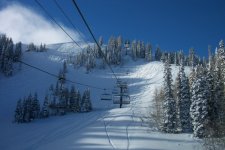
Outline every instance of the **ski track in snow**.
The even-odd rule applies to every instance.
[[[149,116],[152,107],[152,99],[155,88],[159,88],[162,84],[163,76],[163,64],[159,62],[152,62],[147,64],[141,60],[136,62],[130,62],[122,67],[114,67],[115,71],[120,78],[128,82],[128,84],[131,101],[129,105],[123,105],[123,108],[118,108],[118,105],[114,105],[110,102],[100,101],[99,96],[102,91],[93,91],[92,94],[94,110],[88,113],[69,114],[64,117],[58,116],[47,119],[37,120],[33,123],[27,124],[12,124],[10,121],[0,125],[0,149],[9,150],[13,149],[24,150],[40,150],[53,149],[57,150],[66,149],[76,149],[87,150],[94,149],[99,150],[104,149],[120,149],[124,150],[137,149],[144,150],[151,149],[176,150],[180,149],[187,150],[195,148],[200,150],[198,143],[189,135],[182,134],[178,135],[161,133],[155,129],[154,125]],[[38,55],[36,54],[26,54],[25,60],[32,63],[35,62],[37,66],[41,67],[50,65],[49,68],[50,72],[58,72],[57,65],[61,65],[62,61],[67,54],[65,50],[66,47],[60,46],[59,51],[52,51]],[[112,75],[108,69],[95,71],[89,74],[85,74],[82,70],[74,70],[70,65],[68,77],[73,77],[72,73],[75,73],[76,79],[78,81],[98,86],[102,83],[102,87],[112,88],[114,83],[111,79]],[[30,68],[27,67],[17,76],[7,79],[8,83],[0,79],[0,86],[6,84],[6,89],[0,93],[7,93],[13,86],[15,81],[26,78],[21,75],[32,75],[43,81],[46,85],[38,89],[48,88],[53,80],[50,76],[43,80],[46,76],[41,73],[36,74],[32,69],[30,74],[29,74]],[[16,104],[17,97],[25,96],[15,92],[15,96],[10,97],[15,103],[8,102],[7,105],[13,105],[7,108],[11,108]],[[31,87],[26,84],[32,84],[37,85],[38,81],[29,80],[29,82],[21,84],[28,89]],[[178,70],[178,66],[172,66],[173,70],[172,74],[174,78]],[[9,112],[2,112],[6,114],[13,116],[13,111],[9,109]],[[3,95],[2,99],[7,99],[7,94]],[[6,101],[2,101],[0,104],[5,105]],[[27,89],[19,91],[25,93]],[[28,92],[26,96],[30,93]]]
[[[110,129],[109,131],[108,126],[110,126],[116,118],[111,119],[106,125],[105,121],[104,120],[105,131],[110,144],[111,144],[113,149],[124,149],[129,150],[130,146],[130,141],[131,137],[129,133],[129,128],[132,126],[136,126],[134,119],[135,114],[134,109],[138,103],[137,100],[137,96],[132,96],[131,101],[130,108],[125,112],[122,113],[125,114],[129,114],[129,117],[133,118],[131,120],[133,121],[129,121],[125,126],[126,138],[126,144],[127,142],[126,148],[120,148],[120,146],[113,143],[113,139],[110,136]],[[134,72],[135,78],[143,78],[144,73],[145,75],[146,70],[141,68],[141,69],[136,70],[135,68]],[[151,79],[154,79],[159,71],[157,70],[156,66],[154,66],[148,71],[157,72],[154,74],[153,72],[149,78],[150,79],[149,83],[146,83],[148,86],[153,83],[150,82],[152,82]],[[146,90],[150,87],[146,87],[145,89],[144,87],[143,93],[148,92],[148,90]],[[138,118],[143,122],[142,116],[139,117],[141,118]],[[145,106],[144,108],[146,108]],[[105,116],[104,118],[106,118]],[[129,86],[129,83],[128,84]],[[119,116],[120,118],[120,115]],[[142,126],[142,123],[141,124]]]

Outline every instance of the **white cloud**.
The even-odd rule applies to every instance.
[[[48,20],[31,9],[16,3],[14,3],[0,10],[0,33],[3,33],[12,38],[14,42],[22,41],[24,43],[28,43],[32,42],[36,44],[44,43],[49,44],[51,43],[68,42],[72,40],[55,24],[54,24],[49,20]],[[81,41],[81,38],[78,33],[73,31],[67,27],[63,26],[64,29],[72,36],[74,40],[79,41]]]

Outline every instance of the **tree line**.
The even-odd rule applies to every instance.
[[[173,52],[168,52],[161,50],[159,46],[157,46],[155,51],[153,54],[153,49],[151,44],[149,43],[144,43],[143,41],[137,40],[133,40],[132,42],[129,40],[125,40],[120,36],[117,37],[111,36],[108,41],[108,43],[104,43],[103,39],[104,38],[100,37],[98,43],[100,45],[102,52],[101,52],[96,44],[92,46],[88,46],[82,51],[77,55],[73,56],[68,56],[68,62],[73,64],[75,68],[76,67],[80,67],[82,66],[86,68],[87,72],[90,72],[93,68],[97,67],[103,69],[105,69],[107,63],[111,65],[122,65],[126,62],[124,62],[124,57],[129,56],[135,61],[138,59],[143,59],[147,62],[156,61],[160,61],[165,62],[165,60],[169,58],[171,60],[169,60],[171,64],[181,65],[181,61],[186,66],[195,66],[198,64],[202,64],[205,66],[208,61],[204,58],[202,59],[198,56],[195,53],[195,52],[194,48],[190,48],[189,52],[190,53],[186,56],[182,50],[177,51]],[[103,54],[104,56],[106,58],[103,58]]]
[[[193,132],[195,137],[204,138],[223,139],[225,135],[225,89],[224,85],[225,81],[225,50],[224,43],[222,40],[219,42],[219,46],[216,50],[213,56],[210,52],[209,58],[209,62],[206,64],[197,64],[196,67],[192,67],[191,73],[187,76],[184,70],[184,62],[182,61],[174,85],[172,78],[171,67],[169,58],[165,60],[164,67],[164,78],[163,87],[160,89],[155,91],[154,98],[155,111],[154,111],[153,115],[159,128],[163,131],[169,133],[189,133]],[[225,144],[224,142],[221,143]]]
[[[0,72],[4,74],[6,76],[11,76],[13,74],[13,70],[14,70],[13,64],[21,60],[22,54],[22,44],[23,43],[19,42],[15,44],[14,45],[12,38],[10,38],[3,34],[4,35],[0,35]]]
[[[23,99],[19,99],[16,106],[14,118],[14,122],[21,123],[31,122],[32,120],[40,118],[47,118],[50,116],[60,115],[64,115],[71,112],[75,113],[80,112],[87,112],[92,111],[92,105],[90,96],[90,90],[86,89],[83,94],[79,93],[81,92],[73,86],[72,85],[70,89],[66,86],[65,82],[67,69],[66,64],[64,62],[63,69],[59,71],[58,79],[54,87],[53,83],[49,88],[49,94],[46,95],[43,101],[43,104],[41,108],[40,103],[36,92],[33,97],[31,94]]]

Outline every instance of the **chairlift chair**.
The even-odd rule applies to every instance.
[[[105,92],[107,91],[105,89],[104,92],[101,96],[101,100],[112,100],[112,98],[111,94]]]
[[[124,95],[126,94],[122,95],[122,104],[130,104],[130,99],[129,95]],[[116,94],[118,95],[114,95],[113,98],[113,104],[120,104],[120,94]]]

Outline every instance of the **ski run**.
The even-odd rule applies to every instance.
[[[103,91],[96,89],[91,89],[91,98],[93,107],[93,111],[86,113],[71,113],[64,116],[56,116],[45,119],[41,119],[35,120],[30,123],[18,124],[13,122],[13,118],[17,100],[25,95],[36,93],[37,91],[39,100],[44,100],[44,96],[48,91],[50,84],[55,84],[56,78],[52,77],[30,67],[23,65],[21,70],[11,77],[7,77],[1,76],[0,83],[0,150],[44,150],[50,149],[59,150],[70,150],[74,149],[85,150],[93,149],[100,150],[109,150],[113,149],[130,150],[181,150],[202,149],[201,144],[201,140],[194,138],[192,134],[166,134],[158,131],[150,115],[153,108],[152,101],[155,89],[162,85],[163,77],[163,63],[155,61],[148,63],[143,60],[134,61],[128,56],[124,58],[126,63],[122,66],[113,67],[117,76],[128,83],[130,98],[130,104],[124,105],[121,109],[118,104],[113,104],[112,101],[102,101],[100,97]],[[67,55],[70,44],[61,45],[54,45],[48,46],[49,50],[42,53],[28,52],[24,52],[23,57],[23,61],[48,71],[56,75],[62,66],[63,61]],[[68,66],[67,79],[90,85],[96,86],[102,88],[113,89],[116,83],[110,70],[93,69],[88,75],[83,67],[74,70],[73,66]],[[174,78],[179,70],[178,66],[172,65],[172,72]],[[74,85],[83,92],[87,87],[79,85]],[[190,69],[185,67],[185,72],[189,73]],[[41,105],[44,102],[40,101]]]

